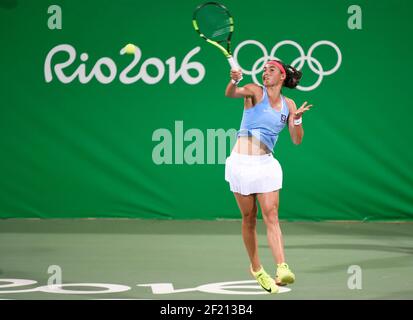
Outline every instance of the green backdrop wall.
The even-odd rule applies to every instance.
[[[133,0],[78,1],[0,0],[0,218],[19,217],[121,217],[193,219],[239,218],[238,209],[224,177],[224,157],[229,155],[242,115],[242,100],[226,98],[224,92],[229,76],[229,65],[221,53],[201,39],[192,28],[192,11],[201,1],[173,1],[165,0],[141,2]],[[300,64],[304,75],[300,90],[283,90],[299,104],[309,100],[315,107],[304,116],[305,138],[300,146],[293,145],[287,130],[283,131],[274,152],[283,167],[284,187],[281,192],[280,218],[294,220],[348,219],[353,220],[411,220],[413,216],[413,176],[411,79],[413,42],[410,15],[413,5],[409,0],[356,1],[298,0],[293,2],[256,0],[252,3],[226,0],[224,4],[232,11],[236,26],[233,42],[237,60],[244,70],[251,71],[256,61],[278,44],[275,55],[288,63]],[[136,45],[143,56],[123,55],[119,52],[128,42]],[[50,29],[56,22],[56,4],[61,10],[61,29]],[[243,84],[254,80],[245,72]]]

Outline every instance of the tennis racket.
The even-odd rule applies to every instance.
[[[238,65],[232,57],[231,48],[231,39],[234,28],[234,23],[233,18],[227,8],[222,4],[215,2],[206,2],[206,3],[199,5],[195,10],[193,14],[193,26],[200,36],[202,38],[219,49],[226,57],[232,69],[240,69]]]

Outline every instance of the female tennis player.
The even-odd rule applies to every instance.
[[[250,261],[250,271],[261,286],[270,293],[278,293],[278,286],[290,284],[295,281],[295,276],[287,264],[285,259],[283,239],[278,218],[279,196],[279,191],[282,187],[282,168],[272,153],[280,133],[287,124],[293,144],[301,144],[304,133],[302,125],[302,115],[312,107],[305,102],[298,110],[295,102],[281,94],[282,87],[295,88],[301,78],[302,73],[294,68],[277,60],[271,60],[265,64],[262,77],[263,87],[253,83],[240,87],[236,86],[242,77],[241,70],[231,70],[231,78],[225,93],[227,97],[244,99],[244,110],[240,128],[237,135],[237,141],[230,156],[226,159],[225,172],[225,180],[229,182],[230,188],[234,195],[242,215],[242,236]],[[267,231],[267,239],[277,268],[274,280],[263,268],[259,258],[256,232],[257,206],[257,199],[261,208],[263,218]]]

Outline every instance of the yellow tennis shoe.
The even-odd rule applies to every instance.
[[[282,264],[277,264],[276,279],[275,281],[277,286],[285,286],[285,285],[294,283],[295,279],[295,277],[294,273],[290,270],[288,265],[285,263],[280,263]]]
[[[253,270],[251,265],[250,267],[250,271],[251,273],[264,290],[265,290],[270,293],[274,294],[278,292],[278,287],[275,283],[274,279],[269,275],[266,273],[262,266],[261,267],[259,271],[255,272]]]

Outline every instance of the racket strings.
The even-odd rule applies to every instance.
[[[227,36],[229,34],[231,30],[231,26],[229,25],[227,26],[226,26],[220,29],[215,31],[212,35],[213,38],[215,38],[219,37],[223,35]]]
[[[197,12],[197,16],[196,18],[200,32],[206,36],[209,39],[219,42],[226,41],[231,32],[231,22],[227,12],[219,7],[213,5],[209,5],[204,7]]]

